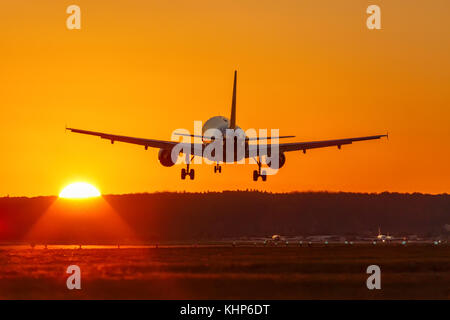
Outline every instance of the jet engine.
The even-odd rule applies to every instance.
[[[271,164],[273,163],[271,161],[267,163],[268,166],[273,169],[279,169],[283,167],[285,163],[286,159],[285,155],[283,152],[278,155],[278,165],[275,163]],[[277,155],[272,155],[275,156]]]
[[[171,150],[165,149],[160,149],[158,154],[158,158],[161,164],[162,165],[166,167],[170,167],[174,165],[175,164],[172,160],[171,155]]]

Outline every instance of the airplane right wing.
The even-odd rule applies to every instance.
[[[286,143],[279,144],[279,148],[280,152],[285,152],[302,150],[304,153],[308,149],[336,146],[340,149],[341,146],[347,144],[352,144],[353,142],[378,139],[389,136],[385,134],[383,135],[379,135],[360,137],[342,139],[330,140],[314,141],[308,142]]]

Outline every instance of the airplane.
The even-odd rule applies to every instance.
[[[149,147],[159,149],[158,158],[160,164],[166,167],[172,167],[175,163],[171,156],[173,148],[177,145],[182,145],[182,150],[186,157],[186,161],[187,167],[181,170],[181,179],[185,180],[188,175],[192,181],[195,175],[194,169],[190,169],[190,163],[195,156],[206,157],[204,152],[208,144],[214,141],[214,137],[209,136],[205,136],[205,132],[209,132],[210,129],[219,131],[224,136],[223,147],[223,163],[234,163],[245,158],[253,158],[258,166],[258,170],[253,170],[253,181],[257,181],[260,176],[262,181],[266,181],[267,177],[266,171],[261,169],[262,165],[261,157],[269,156],[270,148],[258,148],[258,144],[249,144],[250,141],[259,140],[267,140],[291,138],[296,136],[260,137],[248,137],[237,124],[236,119],[236,100],[237,78],[237,71],[234,71],[234,78],[231,109],[231,115],[229,119],[223,116],[215,116],[207,120],[202,127],[202,136],[179,133],[174,133],[181,136],[186,136],[202,138],[202,143],[186,143],[171,141],[139,138],[85,130],[73,128],[67,128],[65,129],[75,133],[97,136],[103,139],[110,140],[112,145],[116,141],[144,146],[146,151]],[[387,134],[341,139],[303,142],[280,143],[270,145],[278,151],[277,154],[271,155],[275,160],[277,156],[279,161],[269,161],[264,164],[273,169],[279,169],[283,167],[286,161],[285,153],[293,151],[303,151],[303,153],[310,149],[337,146],[340,150],[342,145],[352,144],[353,142],[378,139],[389,136]],[[233,138],[235,143],[239,138],[243,143],[245,152],[238,157],[236,151],[230,158],[226,157],[225,138],[229,136],[230,128],[232,132],[241,132]],[[214,168],[214,173],[221,173],[221,166],[215,158],[207,158],[217,163]]]
[[[273,242],[277,242],[281,240],[281,236],[277,234],[276,234],[272,236],[271,239]]]
[[[388,232],[387,235],[383,235],[381,232],[381,230],[379,226],[378,231],[377,239],[383,241],[381,242],[389,241],[393,240],[392,236],[388,235],[390,234]]]

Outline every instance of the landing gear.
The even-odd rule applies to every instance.
[[[189,171],[189,165],[187,165],[187,169],[184,169],[184,167],[181,171],[181,179],[184,180],[185,180],[186,176],[188,175],[190,178],[190,180],[193,180],[195,176],[195,171],[194,169],[190,169]]]
[[[190,180],[194,180],[195,174],[195,170],[193,169],[189,169],[190,164],[190,160],[187,164],[187,168],[185,170],[184,167],[181,171],[181,179],[184,180],[185,180],[187,175],[189,175],[190,179]],[[192,159],[195,157],[192,157],[191,160],[192,162]]]
[[[265,171],[263,171],[261,175],[263,183],[264,182],[267,180],[267,176]]]
[[[214,167],[214,173],[221,173],[221,166],[217,163]]]
[[[266,171],[265,170],[261,170],[261,162],[259,158],[259,156],[257,162],[258,166],[258,170],[254,170],[253,173],[253,181],[257,181],[259,176],[260,177],[261,177],[264,182],[268,179],[267,178]]]
[[[253,173],[253,181],[257,181],[258,179],[258,177],[259,175],[257,170],[254,170]]]

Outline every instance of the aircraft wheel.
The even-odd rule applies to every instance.
[[[191,169],[189,175],[191,180],[193,180],[195,176],[195,172],[194,169]]]
[[[183,181],[186,177],[186,169],[183,168],[181,171],[181,178]]]
[[[214,173],[217,173],[217,167],[215,165],[214,169]]]
[[[257,181],[258,179],[259,174],[257,170],[254,170],[253,173],[253,181]]]
[[[264,170],[263,170],[261,175],[262,179],[263,182],[264,180],[264,183],[267,179],[266,171]]]
[[[219,165],[218,170],[220,174],[221,172],[221,167]]]

